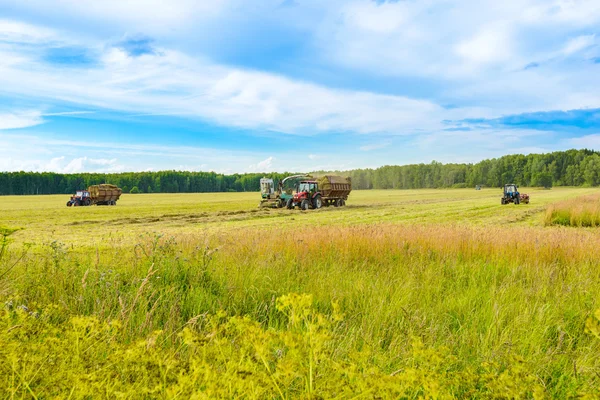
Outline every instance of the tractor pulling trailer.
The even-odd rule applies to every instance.
[[[86,190],[77,191],[66,204],[68,207],[73,206],[109,205],[116,205],[116,202],[122,193],[123,190],[114,185],[106,184],[102,184],[100,185],[92,185]]]
[[[298,207],[303,210],[314,209],[319,209],[324,206],[331,206],[340,207],[344,206],[352,189],[351,184],[351,179],[332,175],[328,175],[312,180],[305,180],[301,181],[295,193],[291,199],[287,200],[286,206],[289,210]]]
[[[351,184],[351,179],[333,175],[329,175],[318,178],[314,178],[310,175],[294,175],[281,180],[276,191],[272,179],[263,178],[260,182],[262,198],[260,206],[267,206],[292,209],[298,207],[303,210],[314,209],[318,209],[324,206],[331,206],[339,207],[344,206],[352,189]],[[291,189],[284,189],[285,182],[291,179],[301,180],[296,186],[294,191]]]

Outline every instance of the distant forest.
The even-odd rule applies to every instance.
[[[543,154],[509,155],[472,164],[444,164],[437,162],[398,166],[385,166],[374,169],[361,169],[346,171],[316,171],[316,175],[328,172],[352,177],[353,189],[398,189],[474,187],[478,185],[490,187],[500,187],[505,183],[515,183],[519,185],[544,187],[559,186],[600,186],[600,152],[589,150],[569,150]],[[257,173],[225,175],[212,172],[162,171],[158,172],[116,173],[81,173],[73,174],[22,172],[0,172],[0,195],[61,194],[67,194],[94,184],[107,183],[118,185],[127,193],[162,193],[259,191],[259,178],[270,177],[277,181],[292,173]]]

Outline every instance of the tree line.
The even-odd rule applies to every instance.
[[[554,152],[545,154],[509,155],[472,164],[443,164],[435,161],[429,164],[389,165],[374,169],[359,169],[347,171],[318,171],[314,173],[332,173],[352,177],[353,189],[400,189],[473,187],[477,186],[500,187],[507,183],[515,183],[522,186],[600,186],[600,152],[584,149]],[[226,175],[212,172],[169,171],[117,173],[88,173],[66,174],[47,172],[21,172],[0,172],[0,195],[65,194],[73,193],[94,184],[109,183],[119,186],[127,193],[243,192],[248,191],[258,191],[260,178],[267,176],[277,181],[292,173],[254,173]]]

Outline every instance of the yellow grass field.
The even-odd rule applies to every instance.
[[[65,207],[68,196],[0,196],[0,227],[19,228],[0,245],[0,383],[0,398],[349,398],[555,398],[600,397],[600,314],[594,314],[600,307],[600,232],[595,227],[554,225],[548,215],[597,196],[598,188],[521,189],[531,195],[531,205],[500,205],[501,189],[352,191],[346,207],[306,211],[258,208],[259,193],[123,195],[115,207]]]

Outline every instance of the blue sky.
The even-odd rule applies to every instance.
[[[425,162],[471,162],[512,153],[527,153],[586,147],[600,150],[600,2],[596,0],[466,0],[420,1],[216,0],[202,2],[191,0],[60,0],[31,0],[24,2],[0,0],[0,171],[25,170],[67,172],[96,171],[136,171],[174,169],[237,172],[303,171],[321,169],[345,169]]]

